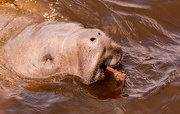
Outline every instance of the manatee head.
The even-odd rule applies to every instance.
[[[114,42],[109,38],[105,35],[105,33],[98,29],[86,29],[82,28],[75,31],[70,35],[68,37],[64,42],[62,48],[65,53],[69,56],[69,68],[71,68],[71,71],[76,73],[83,79],[84,83],[88,84],[99,80],[101,76],[105,66],[114,66],[118,65],[121,61],[122,54],[122,50],[120,46]]]
[[[9,41],[7,43],[1,50],[3,58],[4,65],[10,70],[15,72],[19,75],[24,77],[35,78],[44,78],[50,76],[52,76],[56,74],[65,73],[78,76],[82,79],[85,84],[89,84],[95,82],[99,80],[104,69],[104,66],[111,66],[118,65],[121,61],[122,54],[122,50],[120,46],[105,35],[105,33],[98,29],[87,29],[83,27],[79,24],[73,23],[49,22],[45,22],[37,25],[32,25],[27,27],[20,33]]]

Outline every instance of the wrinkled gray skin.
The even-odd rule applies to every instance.
[[[97,81],[100,79],[102,71],[100,65],[111,66],[116,65],[120,63],[122,55],[122,51],[120,46],[105,35],[105,33],[98,29],[88,29],[84,28],[81,24],[75,23],[68,23],[53,21],[47,21],[39,23],[32,23],[34,20],[27,17],[17,17],[11,21],[7,22],[8,19],[2,19],[7,17],[5,16],[0,16],[0,41],[6,41],[1,47],[0,51],[1,55],[1,59],[0,64],[4,65],[6,68],[20,76],[24,77],[37,78],[45,78],[57,74],[61,73],[65,73],[78,76],[82,79],[85,84],[89,84]],[[9,13],[7,16],[9,19]],[[5,39],[8,39],[7,42]],[[10,18],[14,18],[13,16]]]

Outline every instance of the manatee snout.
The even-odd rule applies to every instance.
[[[79,67],[80,74],[79,74],[83,80],[84,83],[89,84],[98,81],[101,77],[101,76],[104,71],[104,67],[107,66],[116,66],[120,64],[121,62],[122,54],[122,50],[119,44],[116,43],[106,36],[105,33],[98,29],[82,29],[77,32],[71,35],[70,38],[74,38],[74,36],[78,36],[76,38],[76,44],[78,48],[77,48],[79,64],[78,69]]]

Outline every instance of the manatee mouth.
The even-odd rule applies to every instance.
[[[107,66],[111,67],[115,67],[119,66],[121,62],[119,61],[121,60],[117,60],[114,64],[111,64],[112,58],[107,58],[109,59],[106,59],[101,62],[100,63],[97,67],[95,72],[94,73],[94,80],[96,81],[105,79],[104,78],[104,73],[106,70],[106,69]]]

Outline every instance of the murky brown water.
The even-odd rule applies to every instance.
[[[112,39],[121,44],[124,52],[122,67],[128,76],[122,91],[122,85],[117,83],[107,75],[106,80],[88,86],[84,85],[75,77],[70,77],[62,82],[56,76],[50,79],[44,80],[31,81],[27,84],[19,88],[14,80],[8,80],[8,76],[0,78],[3,91],[0,95],[0,113],[11,114],[20,113],[24,114],[29,113],[47,114],[66,113],[96,113],[121,114],[125,113],[129,114],[140,113],[164,113],[171,114],[179,113],[180,109],[180,62],[180,1],[178,0],[38,0],[10,0],[1,0],[1,4],[5,5],[9,4],[13,4],[20,9],[24,9],[43,17],[47,20],[54,20],[76,22],[82,23],[87,27],[96,27],[106,32]],[[5,84],[2,80],[7,82]]]

